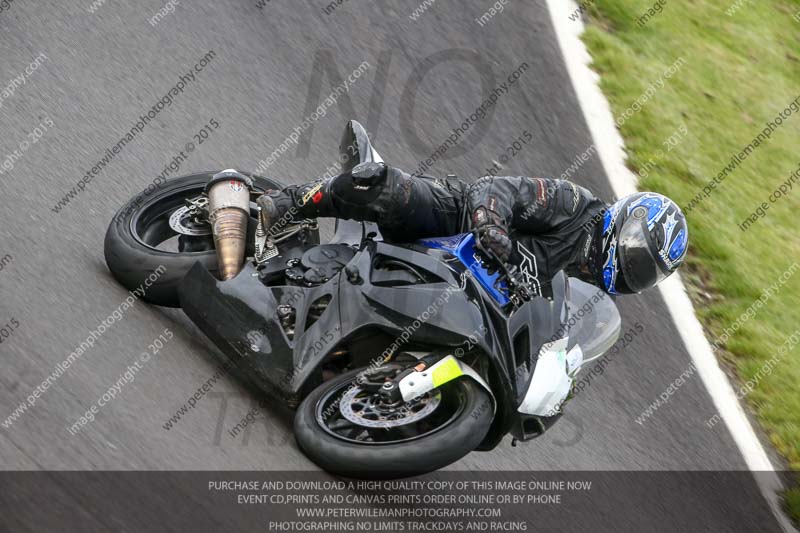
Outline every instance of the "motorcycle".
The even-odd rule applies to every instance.
[[[157,270],[162,273],[142,297],[155,305],[178,306],[220,350],[223,361],[271,399],[295,409],[294,431],[299,448],[322,469],[347,477],[384,479],[416,475],[445,467],[475,450],[493,450],[509,432],[515,444],[542,435],[560,418],[580,366],[609,350],[620,334],[620,316],[612,300],[590,285],[559,272],[552,281],[552,297],[532,296],[521,269],[500,265],[491,273],[480,260],[482,249],[472,233],[400,243],[384,241],[375,223],[336,219],[333,239],[321,245],[317,221],[287,219],[265,229],[255,199],[266,190],[283,187],[274,179],[231,171],[196,174],[175,179],[145,197],[139,196],[120,209],[105,237],[105,257],[112,275],[131,291]],[[359,164],[383,161],[359,123],[349,122],[340,145],[343,172],[350,172]]]

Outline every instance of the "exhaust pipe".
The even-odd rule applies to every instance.
[[[214,175],[207,184],[205,190],[209,199],[209,215],[218,261],[220,274],[223,281],[233,279],[241,270],[245,256],[247,230],[250,211],[250,192],[253,184],[252,179],[233,169],[228,169]]]

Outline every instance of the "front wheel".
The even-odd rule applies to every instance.
[[[353,478],[384,479],[413,476],[433,471],[453,463],[475,449],[486,435],[493,419],[493,401],[487,391],[472,379],[462,378],[444,385],[410,402],[391,405],[384,403],[378,395],[360,389],[358,377],[365,369],[359,369],[329,380],[318,387],[302,402],[295,416],[294,429],[297,442],[306,455],[319,466],[329,472]]]

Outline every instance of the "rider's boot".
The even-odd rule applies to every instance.
[[[387,166],[381,163],[365,163],[354,168],[351,172],[301,185],[291,186],[279,191],[275,190],[266,191],[257,201],[260,211],[262,226],[270,235],[274,235],[293,221],[323,217],[353,218],[359,220],[377,221],[378,213],[386,210],[390,202],[386,195],[385,185],[387,174]]]
[[[269,190],[257,199],[262,227],[271,236],[285,229],[287,225],[300,220],[326,216],[336,216],[327,212],[333,211],[330,199],[330,193],[326,195],[331,179],[319,180],[310,184],[291,186],[281,190]]]
[[[388,167],[382,163],[367,162],[358,165],[349,172],[334,177],[304,185],[289,187],[281,191],[269,191],[259,198],[258,204],[261,208],[262,224],[265,229],[272,228],[273,233],[293,220],[306,218],[331,217],[378,223],[383,236],[393,241],[401,241],[411,235],[422,237],[452,235],[459,232],[461,225],[460,187],[443,180],[415,177],[395,167]]]

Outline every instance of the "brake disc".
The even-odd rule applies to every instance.
[[[397,408],[380,404],[374,394],[361,398],[357,396],[365,391],[357,387],[352,387],[342,395],[339,404],[341,414],[349,421],[364,427],[386,429],[411,424],[423,419],[432,413],[441,404],[441,394],[438,390],[429,392],[422,396],[404,404]]]
[[[205,236],[212,234],[211,226],[205,222],[197,222],[192,218],[190,206],[184,206],[173,212],[169,220],[169,225],[176,233],[191,236]]]

